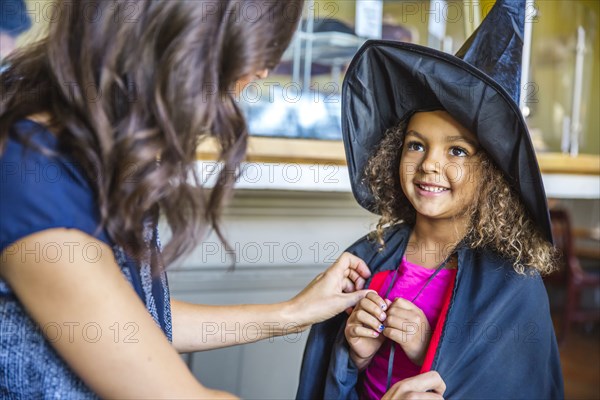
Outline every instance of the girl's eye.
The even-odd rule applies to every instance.
[[[464,157],[468,156],[468,152],[464,149],[460,147],[452,147],[450,151],[450,154],[454,156],[460,157]]]
[[[409,142],[407,146],[408,150],[415,151],[423,151],[423,145],[420,143],[416,142],[412,141],[414,142]]]

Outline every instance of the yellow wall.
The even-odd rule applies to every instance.
[[[533,46],[532,57],[536,56],[536,47],[543,39],[555,38],[564,43],[575,40],[577,23],[584,22],[588,30],[585,34],[593,36],[593,47],[588,49],[586,66],[587,76],[592,79],[584,82],[584,96],[587,90],[587,102],[581,106],[585,115],[583,123],[584,129],[580,152],[590,154],[600,155],[600,28],[599,24],[600,12],[600,0],[536,0],[534,4],[540,15],[533,26]],[[571,113],[572,86],[575,54],[572,48],[572,52],[564,63],[560,64],[556,62],[552,65],[533,59],[531,63],[534,67],[532,79],[538,86],[538,95],[539,103],[537,108],[538,114],[531,117],[532,126],[542,129],[545,141],[551,151],[560,151],[560,132],[556,131],[557,127],[553,120],[554,107],[552,99],[568,99],[565,110],[567,114]],[[482,6],[482,11],[490,9],[496,0],[481,0]],[[566,88],[561,86],[561,82],[569,83]]]
[[[543,132],[545,141],[553,151],[560,150],[560,116],[563,111],[567,115],[571,114],[575,59],[576,26],[583,25],[586,30],[586,43],[588,47],[585,58],[583,89],[582,122],[584,129],[580,152],[591,154],[600,154],[600,83],[600,32],[597,19],[600,15],[600,3],[596,0],[539,0],[535,3],[539,11],[539,16],[533,27],[532,72],[531,78],[539,88],[538,95],[539,103],[531,105],[534,112],[530,120],[533,126],[540,128]],[[593,46],[588,45],[593,42]]]
[[[600,67],[600,28],[599,24],[600,12],[600,1],[596,0],[584,0],[585,6],[594,12],[596,17],[596,23],[593,53],[593,69],[591,85],[591,95],[590,100],[588,126],[589,131],[586,136],[589,141],[584,151],[591,154],[600,154]]]

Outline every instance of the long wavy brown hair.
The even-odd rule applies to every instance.
[[[463,211],[470,216],[466,235],[455,246],[462,242],[473,248],[487,247],[512,261],[514,270],[521,274],[535,270],[543,274],[551,273],[556,267],[556,251],[552,245],[545,240],[529,216],[517,193],[509,186],[502,173],[490,159],[484,151],[478,151],[479,163],[477,175],[479,187],[475,200]],[[384,233],[387,228],[400,223],[405,223],[413,226],[416,219],[416,212],[402,190],[400,185],[399,168],[403,142],[408,121],[404,121],[386,132],[383,140],[368,162],[365,172],[365,180],[374,196],[377,212],[381,216],[373,233],[380,246],[384,246]]]
[[[246,153],[247,133],[244,118],[233,99],[233,86],[241,78],[275,66],[292,38],[302,11],[303,0],[275,1],[184,1],[80,0],[59,2],[45,38],[14,53],[7,61],[8,68],[0,77],[0,152],[2,152],[14,123],[33,114],[43,113],[51,117],[49,125],[58,138],[59,149],[70,156],[83,168],[96,192],[101,226],[115,242],[136,257],[145,257],[143,227],[146,218],[158,219],[159,209],[170,228],[171,237],[162,254],[165,265],[190,250],[211,226],[223,242],[219,219],[224,202],[231,194],[239,163]],[[223,165],[213,190],[204,189],[194,167],[198,142],[208,137],[214,137],[220,147],[219,159]]]

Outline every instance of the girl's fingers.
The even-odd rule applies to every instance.
[[[407,341],[406,333],[403,333],[398,330],[391,328],[386,327],[382,332],[383,335],[394,342],[400,344],[406,343]]]
[[[425,315],[421,309],[415,305],[403,299],[396,299],[387,312],[387,325],[399,328],[405,325],[411,326],[418,325],[422,325],[427,321]],[[428,326],[428,323],[424,324]]]
[[[399,297],[394,300],[394,301],[390,307],[390,309],[400,309],[412,311],[415,310],[420,310],[420,308],[418,307],[413,303],[405,299]]]
[[[413,338],[414,334],[424,338],[426,334],[424,327],[413,324],[405,324],[398,328],[391,327],[387,324],[382,332],[384,336],[392,340],[397,343],[402,343],[408,341]]]
[[[355,338],[361,337],[368,338],[374,338],[379,337],[380,333],[378,331],[370,329],[361,325],[353,325],[350,327],[350,335]]]
[[[405,330],[411,328],[415,326],[420,326],[424,322],[418,315],[410,314],[396,314],[388,313],[385,325],[396,329]]]
[[[361,299],[356,306],[349,319],[348,324],[350,325],[363,327],[365,330],[361,336],[368,337],[377,337],[384,330],[383,322],[387,317],[381,305],[386,305],[386,303],[375,291],[370,291],[365,298]]]
[[[431,371],[418,375],[407,380],[409,385],[409,390],[417,392],[423,392],[432,391],[440,395],[443,395],[446,389],[446,385],[445,383],[437,371]]]
[[[365,310],[361,309],[356,312],[356,320],[361,324],[366,327],[368,327],[378,332],[382,332],[384,328],[383,322],[379,319],[381,315],[375,316]]]
[[[440,376],[436,371],[431,371],[426,373],[402,380],[393,385],[387,393],[382,398],[382,400],[404,399],[408,400],[417,399],[434,399],[438,400],[443,398],[442,396],[446,389],[446,385]]]
[[[388,301],[387,301],[380,297],[378,293],[374,291],[372,291],[367,294],[366,298],[370,300],[377,305],[377,306],[381,311],[385,311],[387,310],[389,306]]]
[[[376,295],[371,294],[374,292],[368,292],[367,295],[358,302],[350,318],[353,319],[359,318],[358,317],[359,310],[372,316],[377,320],[381,321],[385,320],[386,316],[385,312],[382,311],[380,306],[372,300]]]
[[[443,396],[433,392],[411,392],[406,395],[405,399],[408,400],[444,400]]]

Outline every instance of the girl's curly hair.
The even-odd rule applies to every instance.
[[[477,172],[481,183],[474,202],[465,210],[470,222],[463,242],[471,248],[488,247],[503,256],[513,260],[513,267],[518,274],[525,274],[526,268],[532,268],[542,274],[549,274],[555,269],[557,256],[554,247],[545,240],[530,217],[518,195],[509,185],[500,171],[484,151],[478,153],[480,164]],[[408,121],[404,121],[387,131],[377,150],[368,161],[364,179],[375,199],[376,211],[381,216],[373,233],[380,246],[384,246],[384,231],[391,226],[401,223],[405,223],[414,226],[417,213],[401,189],[399,173],[399,166],[403,141]]]

